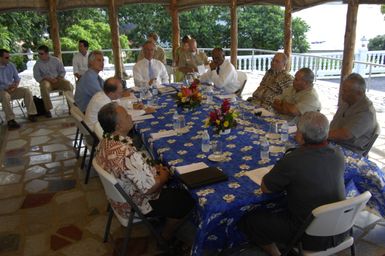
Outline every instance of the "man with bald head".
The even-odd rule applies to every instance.
[[[329,139],[357,153],[362,154],[367,148],[368,144],[376,132],[377,125],[376,113],[372,103],[366,96],[365,92],[366,90],[366,84],[364,79],[358,74],[352,73],[342,82],[341,95],[342,102],[338,108],[336,113],[331,123],[331,126],[329,134]]]
[[[238,76],[235,68],[229,61],[225,59],[225,54],[222,48],[214,48],[212,51],[212,57],[213,61],[210,64],[210,69],[200,77],[201,82],[213,82],[215,87],[221,89],[225,90],[226,93],[234,93],[240,88],[240,84],[238,80]]]
[[[274,193],[286,191],[287,195],[287,209],[277,212],[266,210],[259,208],[245,215],[241,220],[239,224],[240,229],[244,232],[251,242],[259,246],[269,255],[277,256],[281,254],[275,243],[288,244],[314,209],[322,205],[339,201],[345,199],[344,172],[344,157],[340,149],[329,145],[327,141],[329,126],[328,119],[322,114],[318,112],[307,112],[298,119],[296,140],[300,146],[285,154],[266,175],[262,179],[261,189],[263,193]],[[342,242],[345,234],[332,237],[319,237],[303,235],[301,239],[304,250],[323,251]]]
[[[285,69],[287,62],[287,56],[283,53],[276,53],[271,63],[271,67],[266,73],[257,89],[253,94],[248,100],[255,104],[263,107],[267,109],[271,108],[275,97],[282,94],[283,90],[291,85],[292,85],[293,78]]]
[[[160,61],[164,64],[166,64],[166,57],[164,49],[158,45],[157,44],[158,40],[158,36],[157,33],[154,32],[150,32],[147,36],[147,41],[150,41],[154,43],[156,47],[155,48],[154,52],[154,56],[153,58]],[[144,55],[144,50],[143,47],[139,55],[137,59],[137,62],[145,58]]]
[[[294,82],[293,80],[293,85],[285,89],[282,94],[275,98],[273,103],[273,107],[276,112],[283,115],[289,119],[303,114],[310,111],[321,111],[321,104],[318,98],[318,95],[315,89],[313,88],[314,74],[309,68],[302,68],[296,72]]]
[[[207,56],[204,52],[199,51],[197,47],[197,43],[195,39],[190,39],[189,42],[189,50],[182,53],[179,60],[178,66],[178,70],[184,73],[185,74],[194,72],[198,72],[198,66],[201,66],[209,64]]]

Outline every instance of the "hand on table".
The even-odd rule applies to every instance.
[[[155,108],[151,107],[147,107],[144,109],[146,114],[150,114],[155,112],[156,111]]]

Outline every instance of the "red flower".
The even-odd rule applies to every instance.
[[[191,96],[192,95],[192,91],[188,88],[184,87],[182,87],[182,95],[186,97]]]
[[[227,113],[230,109],[230,103],[228,99],[225,99],[223,102],[221,107],[222,113]]]

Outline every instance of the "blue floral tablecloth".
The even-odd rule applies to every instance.
[[[196,218],[198,229],[193,248],[193,255],[202,255],[203,249],[218,250],[233,246],[243,241],[244,237],[237,231],[236,224],[245,213],[257,207],[261,207],[274,209],[286,203],[284,194],[263,194],[258,185],[245,176],[245,172],[265,166],[274,164],[283,155],[285,147],[279,139],[273,136],[269,139],[270,145],[276,146],[278,152],[270,155],[271,162],[262,163],[260,157],[260,140],[273,125],[281,120],[277,117],[262,118],[254,115],[249,112],[252,107],[245,102],[240,102],[238,108],[241,113],[238,127],[232,129],[229,135],[214,135],[212,128],[208,129],[212,140],[221,140],[224,154],[227,158],[222,162],[213,162],[207,159],[209,154],[201,152],[201,135],[204,129],[204,122],[213,106],[204,104],[196,109],[185,112],[178,108],[179,114],[184,114],[186,123],[189,127],[189,131],[181,136],[167,137],[152,141],[151,133],[173,129],[172,116],[177,106],[173,95],[165,95],[160,97],[159,103],[160,107],[153,115],[156,117],[136,124],[136,131],[140,133],[144,142],[155,158],[160,159],[171,168],[198,162],[203,162],[210,166],[218,167],[229,177],[228,181],[215,184],[188,191],[196,201]],[[382,216],[385,216],[385,175],[374,163],[348,150],[343,149],[346,159],[345,183],[347,196],[353,196],[368,190],[374,195],[369,202],[370,206],[378,210]],[[219,106],[220,102],[217,98],[215,105]],[[289,142],[294,143],[292,137]]]

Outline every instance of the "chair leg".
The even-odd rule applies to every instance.
[[[76,149],[77,147],[78,138],[79,134],[79,130],[77,127],[74,141],[73,147]]]
[[[108,217],[105,229],[105,232],[103,241],[104,243],[108,241],[109,234],[112,221],[113,213],[114,215],[112,208],[110,204],[108,204]]]
[[[351,256],[355,256],[355,245],[353,240],[353,243],[351,247],[350,248],[351,252]],[[351,228],[349,233],[351,234],[349,235],[353,237],[353,228]]]
[[[93,157],[94,159],[95,150],[96,146],[94,144],[93,147],[92,147],[89,159],[88,165],[87,167],[85,180],[85,184],[87,184],[89,179],[92,163]]]
[[[128,243],[130,235],[135,212],[133,211],[131,211],[126,229],[124,241],[121,256],[125,256],[127,255],[128,247]]]
[[[24,117],[26,117],[25,113],[22,106],[21,105],[19,101],[20,100],[16,100],[17,103]]]
[[[87,146],[84,147],[84,152],[81,164],[81,169],[84,169],[86,157],[87,157]]]
[[[83,137],[83,135],[84,134],[80,133],[80,136],[77,147],[78,147],[77,150],[76,158],[78,159],[80,156],[81,145],[83,140],[82,141]]]

